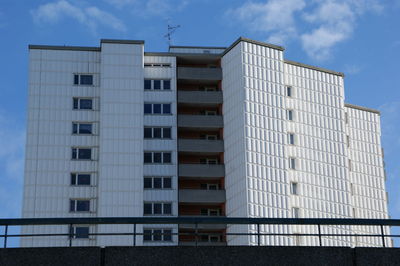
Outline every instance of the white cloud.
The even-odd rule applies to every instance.
[[[287,42],[292,39],[300,41],[305,52],[312,58],[316,60],[325,60],[331,57],[333,48],[340,43],[348,39],[353,35],[358,19],[367,12],[373,12],[378,13],[382,12],[383,7],[378,0],[315,0],[306,2],[303,0],[267,0],[260,2],[248,2],[238,8],[229,10],[227,15],[241,23],[251,30],[267,34],[267,41],[280,44]]]
[[[344,68],[344,72],[347,76],[347,74],[352,75],[354,75],[360,73],[363,69],[363,67],[359,65],[353,64],[348,64],[350,65],[345,65]]]
[[[123,8],[123,7],[131,5],[137,2],[136,0],[104,0],[108,3],[118,8]]]
[[[113,15],[96,7],[92,6],[88,7],[82,7],[76,6],[72,4],[65,0],[61,0],[59,1],[45,4],[40,6],[36,9],[31,11],[31,13],[35,22],[40,24],[45,23],[56,23],[65,18],[70,18],[75,20],[83,25],[87,26],[91,30],[95,32],[99,24],[113,29],[119,31],[124,32],[126,31],[126,27],[123,22]]]
[[[154,15],[166,17],[174,12],[177,12],[182,10],[188,5],[189,1],[187,0],[103,0],[114,7],[118,9],[125,8],[130,8],[135,15],[145,16],[154,16]]]
[[[235,9],[232,9],[227,12],[227,16],[231,19],[236,19],[243,23],[252,30],[268,34],[267,41],[280,44],[284,42],[297,32],[295,23],[294,14],[302,10],[305,6],[305,0],[269,0],[271,1],[257,3],[251,2],[246,3],[240,7]]]

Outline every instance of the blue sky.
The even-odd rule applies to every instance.
[[[285,46],[285,58],[338,71],[345,72],[346,102],[378,109],[382,111],[382,140],[385,151],[386,168],[388,175],[389,207],[392,218],[400,218],[399,178],[400,174],[400,118],[400,74],[400,0],[308,0],[256,0],[252,1],[222,0],[101,0],[94,1],[61,0],[2,0],[0,6],[0,94],[0,203],[0,217],[20,217],[23,180],[23,168],[26,112],[28,44],[98,46],[100,38],[131,39],[145,40],[145,51],[168,51],[165,38],[167,23],[182,25],[173,36],[173,44],[180,45],[228,46],[240,36]]]

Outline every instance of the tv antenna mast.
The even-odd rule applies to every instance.
[[[172,34],[179,28],[180,28],[180,25],[174,25],[176,26],[171,25],[168,23],[167,27],[168,31],[166,35],[164,36],[167,40],[169,46],[171,46],[172,43],[171,38]]]

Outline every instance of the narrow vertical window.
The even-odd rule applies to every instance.
[[[299,218],[300,217],[300,213],[299,208],[295,207],[293,207],[292,210],[292,217],[295,218]]]
[[[151,80],[144,80],[144,89],[147,90],[151,90],[152,88],[151,84]]]
[[[290,157],[289,160],[289,168],[293,170],[297,169],[296,168],[296,159],[294,157]]]
[[[287,110],[287,118],[289,121],[293,121],[293,110]]]
[[[346,137],[347,146],[350,147],[350,137],[348,134]]]
[[[288,141],[290,145],[294,145],[295,143],[295,137],[293,133],[288,133]]]
[[[298,195],[298,183],[296,182],[292,182],[291,185],[291,194],[296,195]]]
[[[286,94],[288,97],[292,97],[292,87],[291,86],[287,86],[286,89]]]

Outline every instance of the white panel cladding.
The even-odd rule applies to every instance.
[[[143,89],[143,45],[136,44],[102,43],[101,52],[101,76],[100,149],[99,196],[98,217],[119,217],[126,216],[133,217],[142,216],[143,212]],[[101,246],[120,245],[133,245],[133,237],[113,236],[102,236],[98,238],[97,244]],[[105,233],[116,232],[132,232],[133,226],[129,225],[112,226],[104,225],[99,227],[99,232]]]
[[[96,150],[99,144],[98,135],[89,136],[79,139],[72,135],[72,121],[88,121],[95,122],[99,120],[98,109],[93,110],[72,110],[72,97],[88,97],[97,99],[99,95],[99,88],[100,56],[98,52],[35,49],[29,51],[29,85],[27,133],[25,171],[24,195],[22,215],[24,218],[33,217],[48,217],[95,216],[97,190],[95,181],[90,187],[77,187],[71,186],[70,175],[71,171],[92,172],[95,179],[98,168],[97,160],[77,162],[71,160],[71,146],[92,147]],[[34,246],[63,246],[68,245],[68,237],[34,237],[36,238],[21,238],[21,246],[27,247]],[[78,214],[69,212],[69,202],[71,198],[91,199],[91,212]],[[30,227],[22,227],[22,233],[68,233],[68,226],[52,226],[51,228],[42,226]],[[94,74],[94,86],[74,86],[74,73]],[[79,243],[81,245],[93,245],[92,241],[86,240]],[[92,159],[96,159],[96,151]]]
[[[289,208],[300,208],[300,217],[315,218],[351,218],[350,187],[347,171],[347,152],[345,144],[344,100],[343,77],[286,63],[285,67],[286,77],[286,85],[291,87],[292,96],[286,98],[286,107],[294,112],[293,121],[287,121],[287,132],[295,134],[295,144],[286,146],[287,156],[296,158],[296,170],[288,170],[288,183],[296,181],[298,188],[298,195],[292,195]],[[352,240],[348,237],[337,237],[333,238],[323,237],[323,245],[337,246],[350,245]],[[322,227],[323,232],[351,233],[349,227],[331,227]],[[301,228],[292,227],[292,233],[316,233],[316,227],[305,226]],[[300,237],[302,245],[317,245],[319,240],[315,237]]]
[[[285,94],[283,52],[272,48],[244,42],[242,55],[244,71],[245,109],[245,129],[246,161],[246,175],[248,187],[248,217],[277,217],[282,218],[289,217],[287,175],[287,158],[285,154],[285,123],[286,117],[284,95]],[[290,240],[286,237],[263,237],[260,242],[264,245],[287,245]],[[278,232],[287,233],[287,226],[261,226],[259,231],[265,233]],[[257,237],[251,237],[249,244],[253,245],[257,244]],[[255,226],[250,226],[250,232],[254,233],[258,231]]]
[[[380,118],[379,114],[353,108],[344,107],[348,115],[347,133],[348,145],[349,171],[351,186],[351,195],[354,218],[389,219],[387,206],[388,202],[385,186],[385,176],[383,158],[381,146]],[[353,246],[382,246],[381,238],[362,237],[353,237]],[[372,227],[368,228],[359,226],[353,226],[354,232],[360,234],[380,234],[380,227]],[[393,246],[388,237],[386,241],[386,246]],[[386,228],[384,233],[389,234],[388,228]]]
[[[226,54],[222,59],[221,63],[224,77],[222,81],[223,94],[224,136],[224,153],[225,175],[226,205],[226,217],[248,217],[247,200],[247,186],[246,182],[245,155],[244,130],[244,84],[242,58],[242,43],[240,43]],[[228,244],[237,245],[244,245],[248,244],[248,237],[229,236],[227,240]],[[236,233],[247,232],[248,226],[228,226],[227,232],[232,233]]]
[[[179,47],[171,48],[168,50],[172,53],[191,53],[210,54],[220,54],[224,52],[225,48],[212,48],[202,47],[194,48],[186,47],[188,48],[183,47],[181,48]]]
[[[178,192],[177,169],[177,120],[176,69],[176,57],[154,56],[144,56],[145,63],[168,63],[172,67],[144,67],[144,79],[151,79],[171,80],[171,90],[149,91],[144,91],[144,102],[151,103],[171,103],[171,115],[144,115],[144,126],[165,127],[171,127],[171,139],[146,139],[143,143],[143,151],[172,151],[172,164],[145,164],[143,170],[143,176],[168,176],[172,177],[172,189],[164,190],[154,189],[144,190],[143,200],[147,202],[172,202],[172,216],[178,216]],[[178,229],[176,225],[146,225],[145,228],[172,228],[176,234]],[[142,238],[138,238],[138,243],[145,245],[157,245],[157,243],[145,242],[143,244]],[[173,237],[173,241],[170,245],[177,245],[177,237]]]

